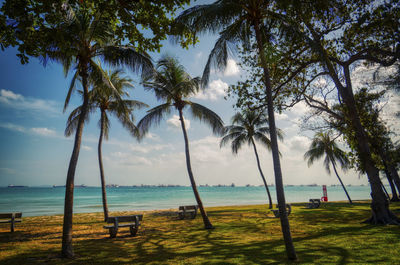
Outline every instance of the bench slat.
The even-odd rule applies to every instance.
[[[12,215],[13,213],[0,213],[0,219],[11,219],[12,217]],[[16,212],[18,213],[14,213],[15,214],[15,218],[20,218],[22,217],[22,213],[20,212]]]
[[[0,220],[0,223],[10,223],[13,221],[9,220]],[[21,220],[14,220],[15,224],[17,222],[21,222]]]
[[[128,216],[122,216],[110,217],[107,219],[107,223],[114,223],[115,218],[119,219],[118,220],[118,222],[130,222],[135,221],[136,216],[138,216],[139,221],[142,221],[143,219],[143,215],[132,215]]]

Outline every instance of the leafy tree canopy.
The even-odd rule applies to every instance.
[[[63,39],[63,35],[52,32],[52,29],[62,22],[62,18],[61,14],[66,11],[65,5],[67,4],[79,9],[83,9],[91,15],[96,16],[99,14],[111,24],[113,29],[116,41],[120,44],[127,41],[140,52],[159,50],[162,46],[160,42],[165,39],[171,30],[169,26],[172,22],[175,11],[186,4],[190,3],[190,0],[138,0],[134,1],[116,0],[78,0],[60,1],[38,0],[5,0],[0,10],[0,46],[2,49],[12,46],[18,46],[19,56],[22,64],[29,61],[28,56],[32,56],[37,57],[46,53],[51,48],[48,43],[60,42],[64,42],[66,46],[73,43],[68,39]]]

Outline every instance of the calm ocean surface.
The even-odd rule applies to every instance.
[[[176,208],[180,205],[195,204],[195,200],[191,187],[112,187],[107,189],[107,195],[109,211],[125,211],[148,210]],[[14,188],[0,187],[0,212],[22,211],[24,216],[33,216],[63,214],[65,188],[61,187],[30,187]],[[199,191],[205,206],[241,205],[255,204],[265,204],[267,199],[266,192],[264,187],[252,187],[199,187]],[[74,196],[74,213],[91,212],[97,212],[102,211],[101,187],[80,187],[75,189]],[[318,198],[322,197],[322,186],[317,186],[313,187],[309,186],[289,186],[285,188],[286,201],[290,203],[293,202],[305,202],[312,198]],[[370,190],[369,186],[352,186],[347,188],[350,196],[353,200],[370,198]],[[346,200],[345,194],[342,188],[338,186],[327,186],[329,201]],[[274,203],[276,203],[276,196],[275,187],[270,188]]]

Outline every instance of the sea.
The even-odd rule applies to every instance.
[[[192,188],[184,186],[163,187],[155,186],[136,186],[134,187],[107,187],[107,196],[109,211],[140,211],[177,208],[181,205],[188,205],[195,204]],[[23,216],[38,216],[63,214],[65,193],[65,187],[0,187],[0,212],[23,212]],[[204,206],[218,206],[267,204],[267,195],[264,186],[238,186],[234,187],[228,186],[208,186],[198,188]],[[74,192],[74,213],[101,212],[102,206],[101,187],[75,187]],[[299,202],[306,202],[311,198],[319,198],[323,196],[322,186],[285,186],[286,201],[290,203]],[[370,199],[370,186],[348,186],[347,189],[352,200]],[[327,186],[328,201],[335,201],[348,200],[341,186]],[[275,186],[270,187],[273,202],[276,203],[276,195]]]

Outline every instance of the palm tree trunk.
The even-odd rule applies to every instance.
[[[360,155],[361,160],[364,166],[370,184],[372,201],[371,206],[372,216],[364,223],[377,224],[399,224],[400,220],[389,210],[389,203],[383,191],[380,178],[379,177],[379,172],[372,159],[372,158],[367,135],[364,128],[361,123],[359,114],[356,108],[356,104],[352,89],[349,65],[342,64],[346,86],[342,85],[341,81],[332,62],[331,61],[327,52],[321,44],[319,36],[310,24],[306,24],[312,34],[315,42],[313,46],[320,55],[336,87],[343,102],[347,109],[347,117],[350,122],[350,126],[354,129],[357,145],[357,150]]]
[[[391,188],[392,193],[392,197],[391,199],[389,198],[391,201],[396,202],[394,201],[399,201],[399,198],[397,193],[396,188],[393,182],[393,179],[391,173],[388,168],[388,166],[385,160],[383,158],[382,161],[384,166],[384,170],[390,186]]]
[[[83,101],[81,113],[79,118],[76,132],[75,137],[73,151],[70,160],[67,176],[66,183],[65,199],[64,212],[63,227],[62,242],[62,250],[61,255],[65,258],[72,258],[74,255],[72,243],[72,236],[73,214],[73,205],[74,183],[75,172],[78,160],[85,118],[88,108],[88,95],[87,72],[86,67],[80,74],[82,78],[83,94]]]
[[[293,244],[293,240],[291,234],[289,222],[286,210],[286,205],[283,185],[283,181],[281,168],[279,154],[277,135],[275,122],[273,102],[272,93],[272,87],[270,77],[269,70],[267,66],[266,58],[264,52],[264,47],[259,26],[260,21],[256,19],[253,23],[255,32],[259,55],[260,57],[263,70],[265,87],[266,87],[267,101],[268,118],[269,122],[271,146],[273,161],[275,177],[275,181],[277,197],[281,226],[287,254],[289,260],[297,260],[297,255]]]
[[[256,158],[259,171],[263,181],[268,195],[269,203],[269,209],[271,209],[273,208],[272,201],[269,189],[266,181],[262,171],[260,163],[258,154],[255,143],[252,137],[251,140],[254,150]]]
[[[189,144],[186,130],[183,116],[182,109],[178,109],[182,129],[185,143],[185,147],[186,161],[188,173],[193,191],[195,196],[196,201],[200,210],[203,220],[204,225],[206,229],[213,229],[213,227],[205,211],[199,194],[196,185],[192,171],[191,166],[189,148]]]
[[[104,131],[105,115],[106,115],[104,110],[101,110],[100,133],[98,145],[98,157],[100,173],[102,192],[102,197],[104,216],[104,220],[107,221],[108,217],[108,209],[106,193],[106,189],[104,173],[103,165],[102,160],[102,144]]]
[[[345,192],[350,204],[352,204],[352,201],[345,187],[345,186],[342,181],[337,172],[335,164],[334,164],[332,160],[332,165],[335,173],[343,188]]]
[[[400,178],[395,167],[393,166],[393,162],[390,156],[387,155],[387,151],[382,149],[380,149],[380,156],[384,165],[385,169],[385,171],[389,171],[385,174],[388,176],[389,183],[391,182],[397,188],[397,192],[398,190],[400,193]],[[392,195],[396,194],[397,195],[396,191],[395,193],[392,193]],[[397,200],[395,199],[397,202],[399,199],[397,196]],[[390,177],[391,180],[389,180]]]

